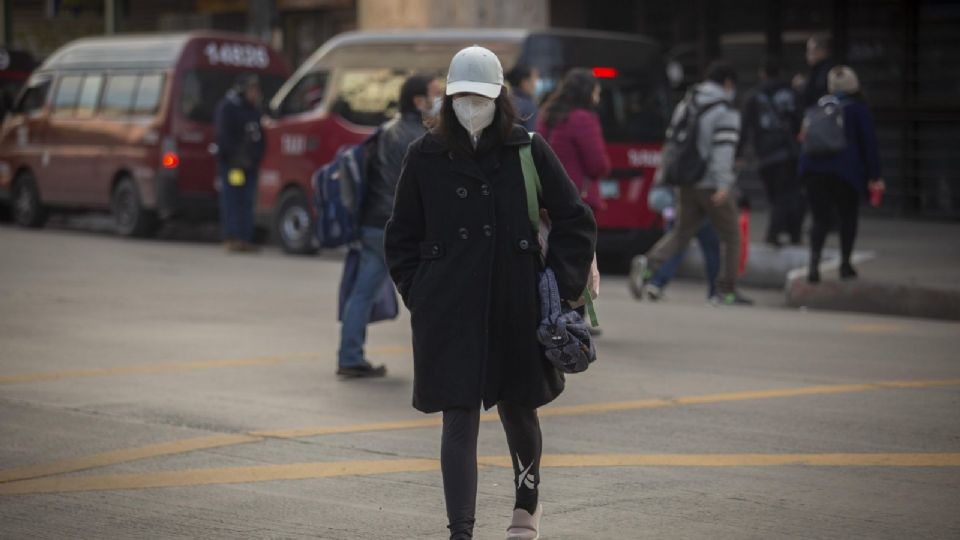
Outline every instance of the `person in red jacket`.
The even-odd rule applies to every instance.
[[[537,130],[551,146],[587,204],[596,212],[605,208],[605,204],[600,194],[598,179],[610,173],[611,164],[603,138],[599,117],[594,110],[600,100],[600,85],[590,70],[578,68],[568,72],[558,89],[543,105],[538,121]]]

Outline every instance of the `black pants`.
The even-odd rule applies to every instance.
[[[849,265],[857,233],[859,208],[859,194],[855,188],[842,178],[830,174],[808,173],[805,177],[809,202],[813,219],[813,224],[810,235],[812,264],[819,264],[826,237],[839,220],[842,264]]]
[[[787,160],[762,167],[758,172],[764,184],[771,211],[766,237],[767,241],[773,242],[777,241],[780,234],[784,233],[789,236],[791,243],[799,244],[802,236],[802,227],[806,212],[806,208],[800,183],[797,177],[796,168],[797,164],[795,160]]]
[[[475,519],[477,484],[477,446],[480,418],[480,408],[474,409],[448,409],[443,412],[443,427],[441,449],[441,462],[445,499],[451,539],[462,540],[471,538]],[[542,450],[542,437],[536,410],[501,402],[496,405],[505,431],[514,469],[514,485],[516,496],[515,508],[523,508],[532,514],[536,509],[538,500],[539,469]]]

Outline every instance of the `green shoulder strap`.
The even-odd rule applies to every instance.
[[[521,162],[522,172],[524,179],[528,211],[528,217],[535,232],[539,233],[540,214],[538,202],[542,194],[542,187],[537,169],[532,154],[532,144],[525,144],[520,147],[519,153]],[[531,140],[534,134],[530,132]]]
[[[540,216],[539,201],[542,196],[542,186],[532,153],[532,144],[521,145],[519,152],[527,202],[529,220],[535,233],[539,233]],[[590,291],[590,277],[583,294],[587,314],[593,327],[599,326],[598,319]],[[532,141],[534,133],[529,132]]]

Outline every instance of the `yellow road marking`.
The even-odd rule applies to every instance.
[[[0,495],[14,495],[197,486],[325,478],[341,476],[368,476],[385,474],[435,471],[439,469],[439,461],[431,459],[401,459],[391,460],[325,462],[184,470],[148,473],[35,479],[0,485]],[[759,467],[780,466],[847,467],[960,467],[960,453],[898,454],[672,454],[650,455],[612,454],[588,455],[545,455],[540,465],[545,468],[628,467]],[[513,467],[508,456],[478,457],[478,464],[508,468]]]
[[[0,384],[15,384],[67,379],[139,374],[158,374],[221,368],[267,365],[321,358],[320,354],[313,353],[268,356],[245,359],[233,359],[189,362],[178,362],[68,371],[30,373],[15,375],[0,375]],[[379,354],[400,354],[411,352],[411,347],[387,346],[371,348],[371,352]]]
[[[124,449],[50,463],[4,470],[0,471],[0,483],[26,478],[34,478],[107,466],[120,463],[167,455],[260,441],[261,437],[242,434],[218,435],[156,444],[138,448]]]
[[[442,418],[435,416],[415,420],[280,430],[258,431],[245,434],[195,438],[115,451],[40,465],[0,470],[0,483],[73,472],[148,458],[259,441],[266,438],[294,439],[334,434],[361,433],[437,427],[442,426]],[[723,393],[667,399],[652,399],[564,406],[549,406],[538,410],[541,417],[567,416],[670,407],[816,395],[850,393],[888,389],[922,388],[948,386],[960,386],[960,379],[888,381],[861,384],[827,385],[769,390]],[[499,421],[497,413],[486,413],[480,416],[483,422]]]

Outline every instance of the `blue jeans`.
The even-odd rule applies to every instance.
[[[716,231],[709,220],[705,220],[696,233],[696,237],[702,253],[708,282],[708,298],[716,295],[716,280],[719,273],[720,257],[720,242]],[[683,250],[664,263],[656,272],[649,282],[654,285],[662,288],[666,286],[676,273],[687,251]],[[672,221],[667,228],[672,228]]]
[[[254,239],[254,209],[257,191],[257,171],[256,167],[244,169],[245,181],[242,186],[231,186],[228,179],[229,167],[221,163],[219,167],[219,175],[221,183],[220,202],[220,214],[223,240],[239,240],[252,243]]]
[[[342,315],[342,323],[338,363],[340,367],[348,367],[360,365],[365,361],[363,348],[366,337],[366,330],[373,305],[380,293],[387,275],[384,250],[384,229],[370,227],[361,227],[360,231],[361,251],[354,288],[345,303]]]

